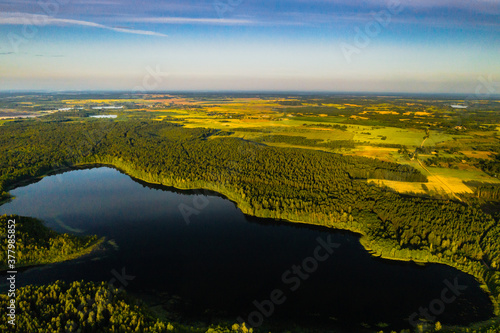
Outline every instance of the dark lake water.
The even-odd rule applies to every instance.
[[[398,329],[411,327],[408,319],[421,308],[431,308],[428,313],[444,324],[463,324],[486,319],[492,315],[491,302],[472,277],[449,267],[434,264],[423,267],[415,264],[391,261],[374,258],[362,248],[355,234],[245,216],[231,201],[214,194],[198,194],[192,191],[178,191],[167,187],[152,186],[136,181],[114,169],[101,167],[74,171],[47,177],[36,183],[10,191],[16,198],[0,207],[0,214],[15,214],[36,217],[45,221],[48,226],[58,231],[79,234],[96,234],[112,241],[101,251],[73,261],[28,269],[18,275],[18,284],[44,284],[59,280],[114,281],[114,285],[155,304],[162,304],[171,318],[181,321],[194,319],[208,322],[223,319],[236,323],[238,316],[259,325],[261,317],[266,327],[277,330],[284,327],[291,329],[297,325],[322,329],[340,328],[345,331],[357,332],[368,326],[377,330],[377,325],[386,324]],[[447,303],[442,301],[443,290],[449,287],[447,283],[464,285],[458,296],[445,292]],[[282,291],[275,298],[274,312],[269,307],[272,290]],[[322,244],[333,242],[339,244],[330,255]],[[187,221],[180,211],[193,213]],[[265,307],[259,311],[255,302]],[[123,272],[127,277],[118,279]]]

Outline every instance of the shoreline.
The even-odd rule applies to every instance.
[[[486,270],[480,270],[479,274],[475,274],[459,264],[448,260],[439,260],[436,256],[429,252],[433,260],[419,260],[411,257],[412,250],[408,250],[410,257],[406,257],[386,254],[382,245],[371,239],[360,229],[348,225],[344,222],[339,221],[333,225],[324,225],[311,221],[307,221],[281,217],[264,216],[262,211],[253,211],[243,198],[239,198],[234,194],[227,187],[201,181],[196,182],[192,181],[185,181],[182,185],[174,182],[166,183],[153,179],[143,171],[137,169],[120,159],[114,158],[100,158],[92,157],[83,162],[79,162],[66,165],[58,165],[39,176],[31,177],[13,183],[4,189],[7,192],[13,189],[41,181],[44,177],[71,171],[90,169],[102,167],[110,167],[132,178],[148,184],[172,188],[184,191],[208,191],[213,192],[232,202],[246,215],[259,218],[279,220],[288,223],[307,225],[333,230],[347,231],[355,234],[359,236],[359,241],[363,248],[373,257],[386,260],[406,262],[413,262],[416,264],[439,264],[449,266],[474,277],[489,297],[492,305],[494,316],[486,321],[473,323],[468,326],[461,328],[474,327],[484,328],[492,322],[500,322],[500,306],[482,275]],[[95,248],[97,244],[102,243],[102,238],[91,248]],[[92,251],[88,253],[83,253],[81,256],[88,254]],[[66,260],[77,259],[77,257]],[[0,201],[0,205],[4,203]]]
[[[16,270],[21,270],[23,271],[28,269],[37,267],[45,265],[55,264],[82,258],[100,250],[101,245],[105,243],[106,237],[101,237],[88,247],[77,252],[68,255],[59,259],[59,257],[53,258],[56,260],[53,261],[34,263],[16,264]],[[5,274],[9,270],[7,266],[0,266],[0,275]]]

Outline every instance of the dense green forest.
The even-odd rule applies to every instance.
[[[51,170],[81,164],[112,164],[133,176],[149,182],[175,186],[181,188],[205,188],[222,193],[238,203],[243,212],[261,217],[278,218],[350,230],[361,233],[363,246],[384,257],[445,263],[472,274],[488,287],[495,305],[500,301],[500,227],[491,216],[485,213],[477,206],[455,202],[403,196],[366,183],[366,178],[405,180],[421,175],[412,168],[366,158],[346,156],[320,151],[273,147],[240,139],[219,137],[214,129],[188,129],[166,122],[93,120],[81,122],[70,122],[33,120],[5,124],[0,133],[1,173],[0,180],[3,192],[20,180],[43,175]]]
[[[500,201],[500,184],[496,183],[486,183],[474,181],[469,181],[464,183],[474,189],[474,195],[482,199],[494,201]]]
[[[7,248],[9,239],[7,236],[8,226],[7,228],[8,220],[15,220],[15,266],[18,268],[24,266],[53,263],[67,260],[75,258],[89,252],[99,244],[100,240],[95,236],[77,236],[66,234],[60,234],[48,228],[40,221],[36,219],[28,217],[22,217],[14,215],[8,216],[4,215],[0,217],[1,236],[2,241],[0,255],[0,270],[7,270]]]
[[[356,143],[352,140],[337,140],[328,142],[324,142],[320,139],[307,139],[306,137],[300,136],[276,135],[271,135],[262,137],[257,141],[267,143],[288,143],[288,144],[305,146],[320,147],[335,149],[340,148],[354,148]]]
[[[421,117],[416,112],[438,111],[432,117],[432,127],[440,129],[450,133],[456,133],[456,125],[465,126],[459,131],[488,130],[494,130],[499,122],[497,114],[500,109],[500,105],[493,100],[483,100],[467,99],[465,95],[463,99],[455,99],[442,96],[434,98],[423,96],[417,99],[413,98],[402,98],[398,96],[365,96],[361,97],[345,96],[301,96],[296,98],[301,100],[289,100],[277,102],[284,107],[275,109],[290,115],[301,115],[315,116],[319,115],[338,116],[349,116],[341,121],[346,124],[376,126],[388,126],[404,128],[416,128],[423,129],[428,128],[429,123],[421,121]],[[451,107],[452,104],[466,104],[467,108],[458,110]],[[403,122],[399,119],[403,117],[409,120]],[[389,113],[378,113],[379,110],[391,112]],[[327,121],[324,119],[318,118],[314,121]],[[368,116],[364,119],[358,116]]]
[[[17,289],[16,305],[18,310],[16,314],[16,326],[12,326],[4,321],[0,322],[0,332],[59,333],[131,333],[135,332],[148,333],[188,333],[251,333],[255,331],[251,328],[247,328],[245,324],[229,323],[222,323],[210,325],[199,323],[188,325],[161,319],[143,303],[129,296],[125,291],[103,282],[99,283],[79,281],[68,283],[59,281],[49,285],[37,286],[31,285]],[[434,327],[428,328],[425,332],[441,332],[496,333],[500,332],[493,323],[483,328],[458,328],[446,329],[437,322]],[[0,294],[0,307],[7,308],[9,298],[4,294]],[[269,331],[257,328],[256,332],[267,332]],[[400,333],[409,333],[409,330],[404,330]],[[298,332],[309,332],[305,329]]]
[[[202,325],[195,327],[161,321],[141,303],[130,297],[123,291],[103,282],[98,284],[90,282],[77,281],[70,283],[58,281],[52,284],[41,286],[28,286],[17,289],[17,300],[16,326],[12,326],[4,321],[0,322],[0,332],[59,333],[131,333],[135,332],[148,333],[173,332],[220,333],[238,332],[243,333],[251,333],[253,329],[248,329],[243,325],[236,324],[224,326],[205,327]],[[8,296],[0,294],[0,305],[3,310],[8,306]]]
[[[482,170],[491,175],[495,177],[499,177],[500,173],[500,154],[495,154],[493,160],[488,160],[480,159],[478,163],[478,165]],[[497,149],[500,148],[500,147],[497,147]]]

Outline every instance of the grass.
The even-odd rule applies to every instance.
[[[270,126],[286,135],[298,135],[311,139],[320,138],[326,140],[347,140],[352,139],[356,141],[372,144],[399,144],[411,147],[416,147],[421,145],[426,134],[424,130],[410,129],[383,126],[349,125],[347,132],[323,129],[305,128],[300,125],[305,124],[309,125],[330,123],[335,124],[341,124],[348,118],[339,116],[338,117],[304,116],[286,117],[281,121],[276,121],[271,118],[268,110],[268,106],[275,106],[275,103],[264,104],[260,102],[251,101],[246,106],[239,103],[229,103],[207,108],[206,112],[219,113],[223,118],[218,119],[206,114],[193,114],[183,117],[191,120],[185,127],[205,127],[228,130],[240,127],[251,127],[256,128],[261,127],[267,131]],[[447,134],[441,131],[435,131],[431,130],[429,139],[425,141],[424,146],[434,146],[438,144],[448,143],[456,138],[461,139],[469,138],[467,136],[453,135]],[[228,114],[243,114],[249,118],[237,119],[229,118]],[[237,137],[254,138],[246,134],[238,134]],[[275,112],[272,117],[278,117],[283,115]],[[298,128],[302,130],[299,134],[295,133]],[[371,111],[375,112],[386,112],[384,111]],[[254,112],[249,114],[249,110]]]
[[[339,110],[347,108],[364,108],[365,112],[361,115],[369,118],[363,125],[344,124],[350,115],[336,116],[301,114],[311,108],[318,111],[322,109],[313,101],[303,101],[302,107],[281,105],[279,101],[294,100],[289,98],[274,98],[264,99],[256,97],[246,98],[214,97],[197,97],[175,96],[166,94],[155,99],[97,99],[65,100],[59,101],[67,105],[96,104],[108,103],[117,105],[127,103],[135,103],[136,108],[120,110],[118,120],[126,120],[131,117],[152,116],[156,121],[168,117],[187,127],[193,128],[200,127],[211,128],[233,132],[232,136],[254,141],[262,136],[273,135],[301,136],[308,139],[335,140],[353,140],[359,143],[358,147],[341,153],[413,165],[429,177],[429,183],[424,184],[428,190],[440,193],[449,193],[469,192],[470,190],[462,181],[472,180],[492,182],[500,182],[481,171],[465,163],[458,163],[459,170],[441,167],[429,168],[423,167],[416,161],[403,160],[397,152],[397,148],[376,147],[381,144],[406,145],[410,151],[419,146],[437,146],[441,157],[454,157],[458,155],[448,155],[442,150],[446,147],[458,147],[465,156],[479,158],[490,158],[491,153],[487,151],[487,146],[492,144],[492,137],[495,131],[471,133],[467,135],[450,134],[437,130],[431,130],[429,138],[423,142],[427,132],[422,129],[381,126],[377,120],[370,120],[371,115],[382,114],[393,115],[406,113],[426,119],[431,119],[442,111],[438,106],[427,105],[424,111],[410,107],[420,104],[419,100],[403,105],[396,105],[388,102],[361,105],[346,103],[322,103],[323,109],[334,108]],[[422,193],[426,190],[418,183],[390,182],[385,181],[383,185],[388,186],[400,192],[409,192]],[[322,147],[298,146],[283,143],[266,143],[274,146],[329,150]],[[340,124],[347,126],[347,132],[317,125]],[[253,128],[261,131],[254,132],[238,131],[243,128]],[[420,161],[432,156],[421,154]],[[288,117],[286,112],[296,114],[292,117]],[[0,120],[1,125],[8,120]]]
[[[428,177],[429,183],[402,182],[382,180],[367,180],[381,186],[387,186],[402,193],[441,194],[451,197],[455,194],[472,191],[462,182],[471,180],[500,183],[500,180],[493,178],[469,165],[458,163],[461,170],[439,167],[422,167],[417,160],[409,161],[404,159],[397,152],[397,148],[378,147],[374,144],[395,144],[406,145],[410,151],[424,142],[425,130],[419,129],[378,126],[377,121],[373,119],[373,125],[357,125],[347,124],[347,132],[329,128],[302,126],[305,122],[307,125],[344,123],[348,116],[327,117],[315,116],[304,116],[288,117],[280,110],[285,108],[289,110],[294,108],[282,106],[274,100],[262,100],[249,98],[225,100],[208,100],[196,98],[163,99],[166,104],[175,103],[174,108],[156,108],[138,107],[132,110],[128,109],[120,110],[119,120],[146,114],[160,120],[166,117],[176,118],[187,127],[205,127],[235,132],[232,136],[252,140],[262,136],[274,134],[305,137],[309,139],[336,140],[346,140],[351,139],[366,143],[344,154],[362,156],[412,165]],[[443,147],[458,147],[464,155],[477,158],[487,158],[491,153],[484,147],[494,144],[493,131],[472,133],[468,135],[456,135],[448,134],[443,131],[431,130],[429,139],[425,141],[424,146],[439,146],[440,157],[456,157],[443,152]],[[225,194],[245,211],[246,204],[244,199],[238,197],[237,192],[230,189],[222,189],[213,184],[186,183],[173,185],[182,188],[209,188]],[[364,107],[368,112],[362,116],[370,117],[374,114],[384,114],[390,105],[379,104],[374,106]],[[326,150],[325,148],[295,146],[284,143],[266,143],[274,146]],[[430,107],[430,114],[410,111],[410,113],[429,119],[434,112],[439,112],[438,108]],[[101,102],[88,100],[81,103],[105,103],[116,104],[125,103],[125,100],[102,100]],[[161,100],[130,100],[138,104],[157,103]],[[256,128],[263,132],[252,132],[238,131],[237,128]],[[322,104],[340,109],[354,105]],[[139,174],[139,178],[150,181],[147,177]],[[393,255],[392,258],[406,258],[401,255]],[[420,160],[430,156],[421,154]],[[478,146],[476,151],[472,150],[473,146]],[[121,165],[116,161],[111,164]],[[296,112],[302,112],[297,107]],[[0,120],[0,125],[6,122]],[[195,108],[191,106],[198,106],[202,108]],[[185,123],[180,119],[186,119]]]
[[[427,183],[407,182],[392,181],[388,180],[374,179],[367,179],[368,183],[375,184],[379,186],[386,186],[400,193],[407,193],[426,194],[427,192],[422,186],[422,184],[426,184],[428,187]]]
[[[393,160],[392,154],[397,152],[396,148],[375,147],[373,146],[359,146],[352,150],[351,155],[360,156],[379,159],[382,160],[391,162],[395,160]]]
[[[458,178],[465,181],[478,181],[496,183],[500,183],[500,180],[496,179],[497,178],[492,177],[480,170],[461,170],[446,168],[430,167],[426,167],[430,172],[441,177],[452,178]]]
[[[269,146],[285,148],[297,148],[314,150],[330,152],[332,151],[331,149],[323,147],[306,146],[287,144],[289,143],[269,142],[264,143]]]
[[[488,151],[469,151],[463,150],[465,151],[461,151],[461,153],[468,157],[473,158],[487,159],[490,160],[492,159],[492,153]]]
[[[369,179],[368,182],[381,186],[386,186],[400,193],[412,194],[413,193],[418,194],[439,195],[451,197],[454,195],[462,193],[473,193],[472,189],[465,185],[460,178],[450,177],[432,176],[428,175],[428,183],[408,182],[402,182],[385,180]]]
[[[476,181],[494,183],[500,183],[500,180],[492,177],[480,170],[474,168],[470,168],[465,170],[437,167],[425,167],[425,169],[419,164],[417,160],[408,161],[403,159],[397,152],[391,152],[391,161],[403,164],[407,164],[412,166],[419,170],[428,177],[428,183],[416,183],[398,182],[382,180],[371,180],[380,186],[387,186],[400,193],[426,193],[431,195],[436,193],[442,195],[453,196],[460,193],[473,193],[471,189],[462,182],[467,181]],[[424,185],[429,190],[426,190],[421,186]]]
[[[454,195],[460,193],[472,193],[471,189],[462,182],[472,180],[490,182],[500,182],[477,169],[463,165],[464,170],[434,167],[424,169],[416,160],[412,161],[403,160],[397,152],[397,148],[376,147],[369,144],[401,144],[410,147],[420,147],[426,134],[424,130],[408,129],[380,126],[347,125],[347,132],[335,129],[307,127],[301,126],[304,122],[308,124],[321,124],[325,122],[333,122],[334,118],[343,118],[341,117],[294,117],[279,121],[274,121],[263,119],[218,119],[208,118],[192,119],[186,127],[209,127],[236,132],[232,136],[250,140],[254,140],[264,135],[270,135],[274,134],[305,137],[309,139],[336,140],[354,140],[369,143],[343,153],[351,155],[361,156],[412,165],[428,176],[429,182],[424,184],[425,188],[422,183],[416,183],[389,181],[374,181],[380,185],[389,187],[400,193],[425,193],[429,194],[436,193],[442,195]],[[429,138],[425,141],[424,146],[429,146],[462,140],[469,140],[471,136],[447,134],[441,131],[431,131]],[[267,143],[274,146],[326,150],[319,147],[305,147],[282,143]],[[263,132],[252,132],[238,131],[237,128],[261,128]],[[486,152],[480,153],[473,152],[479,157],[487,156]],[[387,140],[382,140],[383,135]],[[420,159],[425,159],[425,154]]]
[[[252,119],[248,120],[242,119],[223,119],[200,117],[197,118],[191,117],[189,119],[189,123],[185,124],[185,127],[190,128],[202,127],[209,128],[219,129],[224,130],[232,130],[235,128],[251,128],[262,127],[263,131],[271,127],[286,127],[287,125],[285,122],[268,120],[269,119]],[[189,117],[185,117],[186,119]]]
[[[7,221],[11,219],[16,221],[16,230],[20,231],[20,236],[16,237],[18,248],[16,251],[16,267],[21,267],[46,264],[60,262],[74,259],[90,253],[99,247],[99,245],[105,240],[96,236],[78,236],[67,234],[60,234],[46,227],[42,221],[36,219],[24,217],[4,215],[0,217],[0,224],[6,229]],[[7,270],[7,239],[1,244],[3,250],[0,254],[0,270]]]
[[[354,139],[358,141],[373,143],[400,144],[409,147],[416,147],[421,145],[426,134],[424,130],[413,129],[411,128],[408,129],[382,126],[375,126],[353,125],[349,127],[349,131],[355,132]],[[425,141],[424,146],[434,146],[440,143],[452,141],[457,137],[459,138],[462,136],[447,134],[441,131],[430,130],[430,137]],[[386,139],[382,141],[382,137],[386,137]]]
[[[354,140],[364,142],[379,144],[399,144],[411,147],[420,146],[425,135],[424,131],[412,129],[405,129],[389,127],[381,127],[363,126],[359,125],[354,127],[348,127],[354,134]],[[387,139],[382,140],[383,136]]]
[[[311,117],[305,116],[297,116],[290,118],[293,120],[299,122],[306,122],[314,124],[315,123],[340,123],[345,121],[347,119],[344,117],[317,117],[309,116]]]

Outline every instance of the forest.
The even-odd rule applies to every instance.
[[[333,148],[331,149],[344,148],[354,148],[355,144],[353,140],[337,140],[328,142],[324,142],[320,139],[307,139],[306,137],[300,136],[276,135],[271,135],[260,138],[262,139],[257,140],[264,143],[268,142],[281,143],[288,143],[294,145],[298,145],[316,147]]]
[[[178,332],[213,333],[250,333],[254,331],[239,324],[216,325],[209,327],[200,324],[196,327],[161,321],[142,303],[128,296],[124,291],[104,282],[99,283],[79,281],[69,283],[57,281],[53,284],[41,286],[28,286],[20,288],[16,297],[18,310],[16,316],[17,328],[0,321],[0,331],[5,332],[56,333],[131,333],[135,332],[148,333]],[[4,309],[8,307],[8,296],[0,294],[0,306]]]
[[[429,98],[431,96],[421,96],[417,100],[414,96],[403,98],[399,96],[365,96],[361,97],[345,96],[320,96],[296,97],[296,101],[292,97],[278,103],[283,107],[277,110],[294,115],[316,115],[341,116],[351,116],[341,121],[346,124],[377,126],[390,126],[404,128],[417,128],[424,129],[429,127],[429,123],[421,121],[422,117],[419,113],[433,112],[431,126],[451,133],[455,133],[457,124],[465,127],[463,131],[484,130],[494,129],[499,122],[497,114],[500,109],[500,105],[493,100],[479,100],[466,98],[457,100],[449,97]],[[458,111],[449,105],[454,104],[460,104],[465,103],[467,108]],[[401,122],[403,116],[409,121]]]
[[[189,325],[160,319],[158,315],[148,308],[140,301],[130,296],[124,291],[104,282],[98,283],[92,282],[76,281],[69,283],[61,281],[48,285],[36,286],[31,285],[17,289],[17,306],[19,310],[16,315],[17,328],[0,321],[0,328],[1,332],[74,333],[131,333],[135,332],[148,333],[238,333],[269,332],[262,330],[249,328],[244,324],[232,323],[222,323],[210,325],[199,323]],[[429,332],[496,333],[500,331],[492,324],[482,328],[464,329],[445,329],[438,322]],[[6,308],[8,300],[6,295],[0,294],[0,307]],[[411,333],[408,329],[399,333]]]
[[[24,266],[39,265],[63,261],[75,258],[91,251],[97,247],[102,240],[99,240],[97,236],[76,236],[68,234],[60,234],[48,228],[40,220],[28,217],[22,217],[14,215],[4,215],[0,217],[0,226],[2,231],[0,235],[2,240],[0,256],[0,271],[7,269],[7,246],[8,248],[7,225],[9,219],[15,221],[15,247],[16,267],[19,268]]]
[[[131,120],[123,122],[96,119],[86,121],[34,120],[5,123],[0,132],[0,185],[3,196],[20,181],[39,177],[53,170],[89,164],[110,164],[143,181],[184,188],[204,188],[222,193],[235,202],[243,212],[251,215],[298,221],[362,233],[362,244],[377,255],[388,258],[442,263],[450,265],[473,275],[488,288],[498,317],[500,297],[500,227],[490,215],[482,211],[478,205],[407,196],[367,183],[366,178],[414,181],[425,181],[425,177],[413,167],[361,157],[349,156],[321,151],[267,146],[260,142],[217,136],[218,130],[198,128],[190,129],[164,121],[149,121]]]

